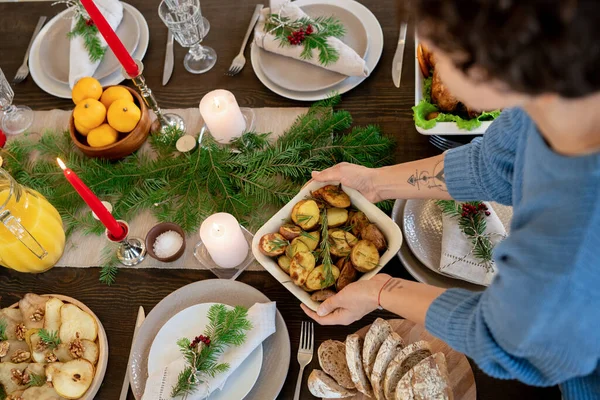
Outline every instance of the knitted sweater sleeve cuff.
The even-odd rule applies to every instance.
[[[427,331],[449,343],[452,347],[461,352],[465,352],[466,342],[471,336],[468,331],[470,325],[468,320],[472,318],[474,309],[479,301],[480,293],[475,293],[461,289],[448,289],[433,301],[426,314],[426,327]]]
[[[446,183],[449,192],[453,199],[461,201],[481,199],[485,198],[477,181],[476,176],[477,176],[474,165],[476,158],[474,155],[480,151],[481,142],[477,140],[466,145],[447,151],[444,158],[444,167]]]

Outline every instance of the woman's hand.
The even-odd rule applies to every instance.
[[[301,306],[305,313],[321,325],[348,325],[358,320],[378,308],[378,296],[383,286],[392,278],[386,274],[379,274],[368,280],[361,280],[350,284],[338,293],[321,304],[316,313],[303,304]]]
[[[339,182],[344,186],[352,188],[358,191],[370,201],[376,203],[384,200],[378,193],[374,184],[374,180],[376,175],[376,170],[357,165],[344,162],[336,165],[335,166],[320,172],[312,172],[312,178],[316,181],[322,182],[331,181]]]

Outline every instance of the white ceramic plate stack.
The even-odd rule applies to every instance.
[[[442,214],[434,200],[397,200],[392,213],[392,219],[401,227],[405,237],[405,241],[399,252],[398,256],[409,273],[416,279],[421,282],[444,288],[458,287],[473,290],[483,290],[485,287],[454,278],[439,271],[443,227],[442,222]],[[508,233],[510,228],[510,223],[513,214],[512,207],[506,206],[496,203],[490,203]]]
[[[316,101],[330,97],[333,92],[340,94],[347,92],[360,84],[367,78],[363,77],[348,77],[304,62],[268,52],[260,48],[253,43],[251,51],[251,60],[254,71],[261,82],[272,91],[286,98],[303,101]],[[381,27],[375,16],[363,5],[353,0],[298,0],[293,3],[301,8],[305,13],[312,17],[321,16],[333,16],[339,19],[347,29],[346,35],[342,40],[366,60],[367,66],[371,72],[375,69],[383,50],[383,35]]]
[[[38,86],[46,92],[60,98],[71,98],[71,91],[69,84],[69,54],[70,44],[66,34],[70,31],[72,10],[65,9],[46,24],[36,38],[30,51],[29,66],[32,77]],[[149,31],[147,23],[141,13],[135,7],[123,2],[123,18],[116,31],[117,35],[134,59],[142,60],[148,47],[149,39]],[[112,51],[108,48],[102,61],[93,76],[104,86],[116,85],[124,80],[121,70],[121,66]]]

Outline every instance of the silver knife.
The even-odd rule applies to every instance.
[[[174,62],[173,47],[173,36],[169,29],[168,34],[164,66],[163,75],[162,85],[165,86],[169,81],[173,71]]]
[[[144,308],[140,306],[138,312],[131,348],[124,380],[119,400],[126,400],[128,395],[130,382],[129,377],[129,370],[133,355],[133,346],[135,342],[136,337],[140,327],[145,319],[145,313]]]
[[[400,86],[402,72],[403,60],[406,39],[407,31],[407,23],[403,22],[400,28],[400,32],[397,49],[393,60],[392,71],[392,76],[394,84],[398,89]]]

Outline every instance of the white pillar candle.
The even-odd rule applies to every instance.
[[[231,92],[224,90],[215,90],[205,95],[202,99],[199,106],[201,115],[208,129],[217,142],[222,143],[228,143],[234,138],[241,136],[246,129],[246,122],[239,107],[235,97]]]
[[[208,252],[215,263],[223,268],[233,268],[241,264],[247,256],[249,249],[248,243],[236,218],[230,214],[226,213],[217,213],[207,218],[202,224],[200,228],[200,237]]]

